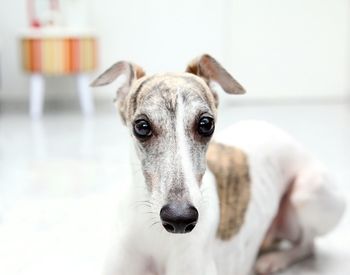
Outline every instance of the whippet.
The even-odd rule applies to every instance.
[[[337,224],[344,210],[344,200],[333,190],[331,177],[319,162],[309,155],[305,149],[286,133],[264,122],[254,121],[242,121],[213,136],[217,116],[218,98],[217,91],[220,87],[229,94],[241,94],[246,91],[212,56],[204,55],[190,62],[185,73],[169,73],[147,76],[139,66],[123,61],[116,63],[94,81],[91,86],[106,85],[119,78],[116,100],[122,120],[129,130],[132,141],[132,171],[133,181],[130,185],[131,195],[127,200],[129,204],[128,210],[119,216],[125,226],[123,231],[119,233],[119,240],[106,271],[107,275],[141,275],[145,274],[188,275],[245,275],[255,270],[259,274],[270,274],[281,270],[298,261],[312,255],[315,238],[328,232]],[[277,245],[280,240],[289,241],[289,249],[282,249]]]

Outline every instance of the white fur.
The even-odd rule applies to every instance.
[[[159,223],[151,227],[149,217],[144,213],[148,208],[135,209],[132,205],[145,199],[144,181],[141,173],[134,172],[135,177],[131,186],[130,197],[125,198],[127,207],[123,209],[125,219],[119,220],[123,226],[117,244],[113,249],[106,273],[108,275],[134,275],[151,274],[152,268],[158,275],[225,275],[229,274],[244,275],[248,274],[252,271],[258,250],[267,230],[278,210],[279,201],[286,190],[291,179],[297,176],[301,179],[296,185],[296,189],[292,198],[298,207],[297,212],[297,218],[300,222],[305,234],[311,239],[332,229],[337,223],[344,209],[344,202],[334,190],[326,171],[300,145],[284,132],[264,122],[246,121],[232,126],[213,137],[218,142],[239,148],[248,155],[251,183],[251,197],[245,217],[245,221],[238,234],[228,241],[222,241],[216,238],[216,231],[219,221],[219,206],[214,177],[207,169],[200,188],[201,198],[196,204],[201,214],[197,225],[191,233],[178,235],[167,233]],[[179,143],[178,149],[183,161],[183,167],[188,178],[192,177],[189,153],[186,143],[182,115],[182,105],[180,100],[177,121],[177,131]],[[273,255],[259,262],[262,269],[277,259],[278,264],[289,259],[284,253],[283,258]],[[137,162],[133,162],[133,171],[140,171]],[[144,265],[150,263],[151,269],[146,271]],[[325,215],[320,221],[314,218],[321,215]],[[295,250],[290,253],[299,252]]]
[[[210,80],[209,82],[209,86],[211,90],[218,94],[224,94],[224,92],[222,88],[219,83],[213,80]]]
[[[114,83],[115,87],[114,86],[115,90],[119,90],[121,87],[125,85],[125,84],[128,80],[128,76],[125,74],[121,74],[115,81],[115,85]]]
[[[178,96],[177,99],[176,122],[176,132],[178,155],[179,153],[181,161],[183,172],[184,170],[185,183],[189,191],[190,197],[192,199],[192,203],[196,206],[198,202],[200,194],[198,192],[198,184],[195,178],[193,167],[191,160],[189,147],[188,143],[186,139],[186,135],[184,122],[184,116],[185,112],[184,107],[182,96]]]

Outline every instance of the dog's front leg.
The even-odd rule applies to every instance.
[[[169,258],[166,269],[166,275],[180,275],[178,274],[185,275],[217,275],[216,265],[212,256],[207,254],[203,254],[203,250],[197,250],[189,249],[180,254],[176,253],[176,255],[173,255]]]

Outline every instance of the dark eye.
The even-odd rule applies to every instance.
[[[215,127],[213,118],[209,117],[203,117],[199,120],[198,125],[198,133],[203,136],[208,137],[212,135],[214,131]]]
[[[143,119],[135,121],[134,126],[134,133],[137,138],[142,139],[146,139],[152,135],[152,129],[148,121],[147,121]]]

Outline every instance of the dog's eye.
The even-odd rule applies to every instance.
[[[213,118],[209,117],[203,117],[199,120],[198,125],[198,133],[203,136],[208,137],[212,135],[214,131],[215,127]]]
[[[152,130],[150,125],[149,122],[143,119],[141,119],[136,121],[135,121],[133,130],[136,137],[140,139],[146,139],[152,135]]]

